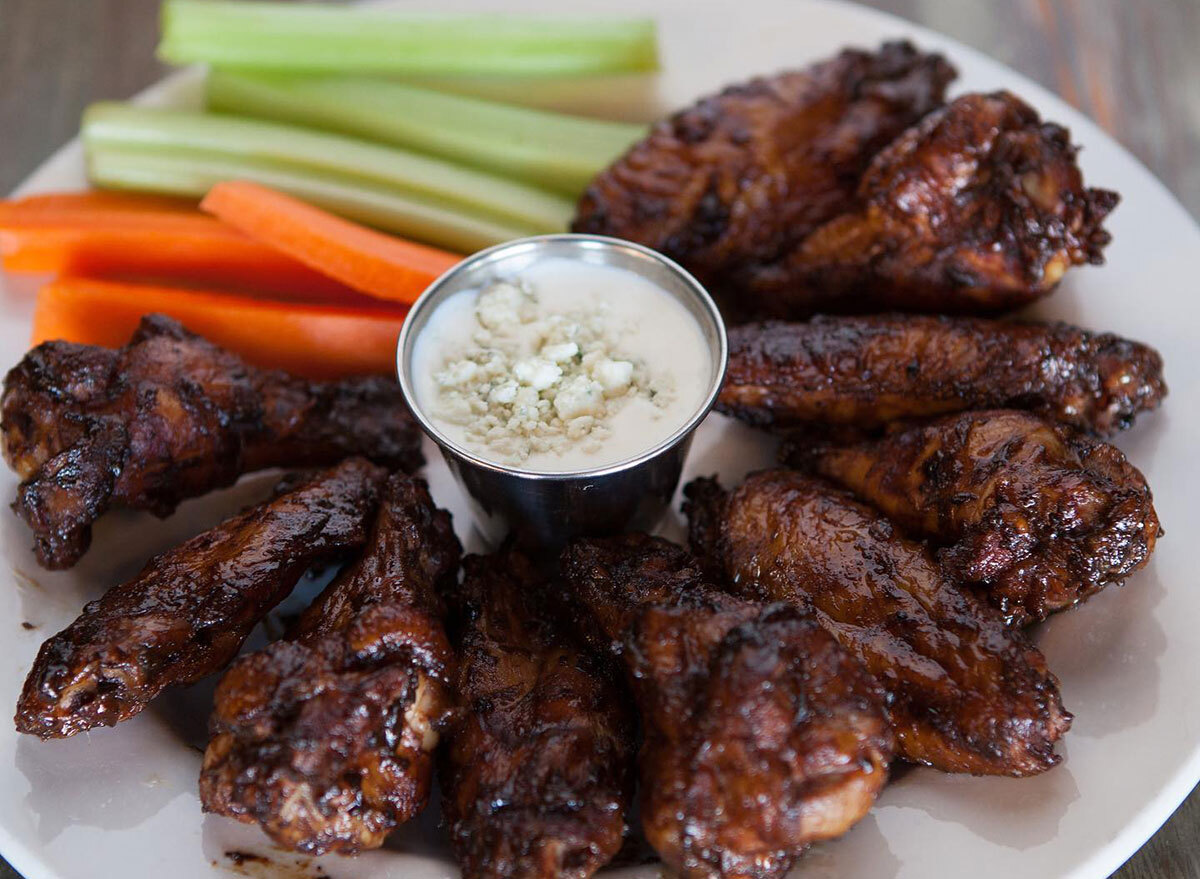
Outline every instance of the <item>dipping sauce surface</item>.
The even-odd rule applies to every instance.
[[[711,385],[713,364],[701,327],[689,310],[665,289],[626,269],[551,258],[480,288],[454,293],[437,306],[415,341],[411,369],[419,407],[455,443],[494,463],[542,472],[563,472],[598,468],[630,459],[666,440],[695,414]]]

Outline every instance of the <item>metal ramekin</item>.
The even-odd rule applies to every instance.
[[[399,335],[397,355],[398,379],[407,403],[426,434],[439,446],[449,467],[474,502],[480,530],[496,542],[512,531],[524,544],[552,549],[577,536],[613,533],[629,527],[650,527],[663,514],[676,488],[693,433],[714,404],[724,378],[728,357],[726,332],[717,307],[704,288],[678,264],[643,246],[607,237],[575,234],[556,234],[514,240],[476,253],[442,275],[424,292],[411,309]],[[410,374],[414,343],[435,308],[450,294],[518,274],[541,259],[563,257],[584,262],[626,268],[659,285],[682,302],[697,319],[709,344],[713,367],[707,394],[693,415],[668,438],[633,458],[595,469],[553,473],[525,470],[491,462],[444,436],[420,408]]]

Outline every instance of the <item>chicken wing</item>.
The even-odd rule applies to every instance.
[[[394,381],[375,376],[320,383],[250,367],[238,357],[189,332],[168,317],[152,315],[145,318],[127,346],[119,351],[60,342],[47,342],[30,351],[5,377],[0,417],[5,459],[22,479],[14,509],[33,530],[39,562],[49,568],[72,566],[89,547],[92,523],[110,507],[123,506],[168,516],[180,501],[232,483],[244,472],[272,467],[328,466],[356,454],[388,466],[411,470],[420,465],[420,434]]]
[[[45,738],[65,737],[101,725],[111,726],[136,715],[167,686],[193,682],[227,665],[258,621],[291,591],[306,570],[364,544],[386,472],[362,459],[352,458],[150,560],[140,574],[88,604],[74,622],[42,645],[17,703],[16,729]]]
[[[938,559],[956,581],[973,585],[1011,621],[1021,624],[1037,620],[1082,600],[1146,564],[1161,531],[1149,487],[1142,475],[1117,448],[1023,412],[995,410],[956,414],[925,424],[899,425],[885,438],[851,445],[797,449],[791,463],[810,466],[877,508],[913,536],[931,539],[942,546]]]
[[[897,536],[890,522],[831,485],[793,471],[777,470],[757,473],[727,496],[712,480],[698,480],[686,489],[693,547],[708,554],[742,592],[757,598],[789,602],[807,611],[878,679],[889,695],[889,712],[903,758],[951,772],[1021,776],[1042,772],[1059,762],[1053,744],[1068,730],[1072,716],[1062,708],[1057,679],[1048,671],[1043,655],[1019,631],[1007,627],[999,614],[953,584],[922,545]]]
[[[965,95],[943,106],[944,90],[956,73],[941,56],[921,54],[907,43],[891,43],[873,54],[850,50],[811,68],[731,87],[663,121],[590,184],[579,203],[573,230],[630,239],[664,252],[684,265],[712,290],[728,320],[806,317],[818,312],[851,313],[885,309],[966,313],[995,312],[1021,306],[1051,291],[1070,266],[1100,262],[1110,235],[1101,226],[1119,199],[1112,191],[1085,188],[1069,134],[1008,92]]]
[[[1166,394],[1161,357],[1153,348],[1109,334],[1094,333],[1064,324],[1003,322],[989,319],[884,315],[857,317],[818,317],[803,323],[766,322],[734,327],[729,334],[730,355],[726,380],[717,405],[720,411],[761,427],[786,428],[812,424],[872,429],[900,419],[995,407],[1029,409],[1058,421],[1105,435],[1130,424],[1139,413],[1156,408]]]
[[[463,716],[451,734],[442,761],[443,810],[450,829],[452,846],[466,879],[585,879],[607,863],[622,845],[632,786],[635,721],[611,664],[576,640],[567,618],[555,612],[542,578],[524,556],[511,550],[490,556],[466,558],[464,582],[451,596],[460,661],[458,681]]]
[[[694,557],[669,542],[641,534],[576,542],[563,551],[562,573],[570,594],[584,607],[583,625],[594,627],[593,640],[615,646],[623,657],[642,719],[645,740],[640,755],[642,824],[647,838],[670,870],[685,878],[783,876],[807,844],[841,835],[864,815],[885,783],[894,745],[878,684],[810,618],[783,604],[766,605],[737,598],[709,585]]]
[[[433,751],[452,708],[453,655],[442,627],[440,591],[456,576],[461,552],[447,512],[436,509],[423,481],[397,474],[390,477],[371,536],[363,555],[332,582],[301,617],[287,638],[236,661],[218,685],[200,784],[203,809],[260,825],[278,845],[312,854],[351,853],[380,846],[392,830],[421,811],[428,801],[433,773]]]
[[[647,137],[595,179],[581,198],[573,230],[637,240],[681,262],[715,291],[733,291],[723,305],[751,306],[759,286],[774,284],[788,257],[811,231],[853,207],[859,179],[876,153],[943,101],[944,90],[956,73],[941,55],[920,53],[908,43],[886,43],[876,53],[849,50],[807,69],[753,80],[704,99],[655,126]]]
[[[818,312],[859,312],[886,309],[951,313],[994,313],[1021,307],[1051,292],[1071,266],[1103,262],[1102,253],[1110,238],[1101,223],[1119,200],[1116,192],[1085,188],[1066,129],[1040,120],[1037,112],[1009,92],[965,95],[933,113],[876,155],[859,183],[856,207],[814,231],[789,255],[778,275],[756,289],[751,312],[758,317],[799,317]]]

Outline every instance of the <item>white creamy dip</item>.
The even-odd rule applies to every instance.
[[[675,297],[648,280],[626,269],[551,257],[513,277],[451,295],[435,309],[413,345],[412,373],[418,406],[446,437],[476,454],[495,463],[537,471],[572,471],[604,467],[633,457],[665,440],[697,413],[712,382],[710,351],[698,321]]]

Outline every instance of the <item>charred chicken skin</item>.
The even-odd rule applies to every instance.
[[[272,467],[328,466],[356,454],[387,466],[411,470],[421,464],[419,431],[404,405],[398,386],[388,378],[369,377],[322,383],[256,369],[162,315],[146,316],[126,347],[117,350],[50,341],[31,350],[5,377],[0,417],[5,459],[22,480],[14,510],[33,529],[38,560],[48,568],[66,568],[78,561],[90,544],[92,523],[110,507],[123,506],[168,516],[182,500],[233,483],[242,473]]]
[[[452,710],[453,655],[442,626],[440,592],[456,577],[461,551],[447,512],[436,509],[423,482],[397,473],[389,479],[371,537],[361,557],[334,579],[302,616],[287,638],[236,661],[220,682],[199,786],[204,810],[259,824],[278,845],[312,854],[351,853],[380,846],[392,830],[421,811],[428,801],[433,773],[433,751]]]
[[[671,543],[641,534],[576,542],[565,549],[561,566],[567,591],[582,607],[581,622],[597,644],[610,644],[622,655],[642,718],[644,740],[640,755],[642,824],[646,836],[669,870],[683,877],[782,877],[807,844],[841,835],[864,815],[885,783],[894,745],[878,684],[809,617],[788,606],[741,600],[711,585],[693,556]]]
[[[1100,262],[1109,237],[1101,223],[1119,200],[1114,192],[1085,188],[1068,133],[1009,93],[969,94],[943,105],[944,93],[955,72],[939,55],[923,55],[906,43],[892,43],[873,53],[850,51],[805,70],[752,81],[707,98],[664,121],[593,181],[581,199],[572,229],[630,239],[666,253],[697,275],[716,294],[728,319],[801,318],[820,312],[849,313],[889,309],[930,312],[990,313],[1019,307],[1050,292],[1070,266]]]
[[[1115,192],[1085,188],[1066,129],[1041,120],[1034,110],[1009,92],[965,95],[933,113],[876,155],[859,184],[856,207],[814,231],[789,255],[780,273],[758,289],[751,312],[758,317],[798,317],[817,312],[859,312],[886,309],[951,313],[994,313],[1021,307],[1051,292],[1070,266],[1102,262],[1103,247],[1111,240],[1101,223],[1119,200]]]
[[[265,614],[289,594],[305,571],[364,544],[386,472],[362,459],[352,458],[150,560],[140,574],[88,604],[74,622],[42,645],[19,698],[16,717],[17,730],[45,738],[65,737],[98,726],[112,726],[135,715],[168,686],[191,683],[224,667],[236,654],[248,634]]]
[[[727,496],[713,480],[700,480],[687,487],[693,546],[708,553],[739,589],[756,598],[788,602],[811,613],[829,633],[876,677],[888,693],[890,715],[902,757],[947,771],[990,775],[1029,776],[1058,763],[1053,744],[1068,730],[1072,716],[1062,706],[1057,679],[1048,671],[1043,655],[1018,631],[1006,626],[1000,615],[951,582],[922,545],[899,537],[890,522],[830,484],[792,471],[778,470],[757,473]]]
[[[1146,481],[1117,448],[1023,412],[1001,410],[963,413],[916,425],[899,425],[885,438],[842,447],[827,447],[795,452],[793,463],[808,465],[879,509],[911,536],[928,538],[941,545],[938,560],[957,581],[973,585],[1012,622],[1027,623],[1074,604],[1146,564],[1161,530]]]
[[[632,790],[635,721],[612,664],[578,640],[567,617],[555,611],[543,579],[526,558],[513,550],[489,556],[467,557],[463,584],[451,592],[452,617],[460,659],[458,682],[462,716],[449,737],[442,764],[443,809],[450,829],[452,847],[467,879],[585,879],[609,862],[622,845]]]
[[[679,261],[719,294],[726,293],[723,305],[751,315],[764,308],[776,315],[764,293],[786,286],[786,261],[806,236],[828,221],[855,208],[858,183],[875,154],[943,102],[945,89],[956,73],[941,55],[920,53],[908,43],[888,43],[875,52],[849,50],[805,70],[756,79],[704,99],[655,126],[649,135],[594,180],[581,199],[573,230],[636,240]]]
[[[1092,432],[1106,435],[1131,424],[1139,413],[1156,408],[1166,394],[1161,356],[1152,348],[1111,334],[1090,332],[1068,325],[890,314],[858,317],[818,317],[806,322],[768,322],[741,325],[729,331],[729,371],[717,405],[719,410],[756,426],[786,429],[810,425],[875,429],[897,420],[998,407],[1027,409]]]

